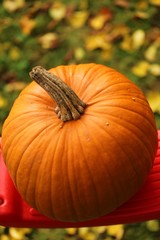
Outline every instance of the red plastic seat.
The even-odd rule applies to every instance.
[[[39,213],[24,202],[16,190],[8,173],[2,158],[1,149],[0,150],[0,225],[14,227],[20,227],[43,228],[54,228],[83,227],[96,226],[118,224],[122,224],[138,222],[154,219],[160,218],[160,129],[158,132],[158,144],[159,142],[157,153],[154,161],[154,165],[142,189],[133,197],[127,202],[117,209],[111,213],[102,217],[92,220],[83,222],[75,223],[62,222],[55,220],[50,219],[46,217]]]

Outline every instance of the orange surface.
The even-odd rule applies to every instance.
[[[155,155],[154,165],[142,189],[133,197],[127,202],[117,209],[111,213],[100,218],[88,221],[75,223],[67,222],[62,222],[55,220],[50,219],[42,215],[32,208],[26,203],[22,199],[16,190],[8,173],[2,158],[1,149],[0,150],[0,225],[11,227],[20,227],[43,228],[55,228],[78,227],[98,226],[105,225],[122,224],[138,222],[154,219],[160,219],[160,129],[158,132],[158,148],[156,156]]]

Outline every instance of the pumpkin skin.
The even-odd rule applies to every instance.
[[[16,100],[3,126],[2,133],[2,152],[5,163],[16,187],[24,200],[40,212],[49,217],[63,221],[84,221],[102,216],[112,211],[125,202],[141,188],[152,166],[157,147],[157,132],[154,117],[149,105],[142,91],[133,83],[124,76],[115,70],[102,65],[92,63],[90,64],[84,64],[56,67],[49,71],[58,76],[71,87],[81,100],[87,104],[85,111],[78,120],[74,120],[63,123],[57,116],[54,111],[56,104],[46,91],[42,88],[34,81],[25,88]]]

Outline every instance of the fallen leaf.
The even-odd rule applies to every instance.
[[[25,240],[26,239],[25,234],[29,233],[30,231],[31,233],[31,229],[27,228],[16,228],[10,227],[9,230],[9,234],[11,238],[11,239],[18,240]]]
[[[83,240],[97,240],[97,238],[95,234],[96,233],[90,232],[92,231],[87,231],[85,235],[83,236]]]
[[[148,19],[150,16],[148,12],[140,11],[136,11],[134,16],[137,18],[144,20],[142,19]]]
[[[139,62],[133,67],[131,68],[133,69],[131,69],[134,74],[139,77],[145,77],[147,74],[149,70],[150,66],[151,65],[147,62],[145,61],[141,61]]]
[[[160,113],[160,92],[156,91],[149,91],[146,95],[148,101],[150,105],[153,112],[157,112]],[[155,224],[153,223],[155,222],[148,222],[148,226],[150,227]]]
[[[130,4],[128,0],[115,0],[115,5],[116,5],[123,8],[129,8],[130,6]]]
[[[4,0],[3,3],[3,7],[9,12],[14,12],[18,10],[18,9],[22,9],[25,5],[25,0]]]
[[[68,20],[70,24],[73,28],[78,28],[76,29],[80,28],[85,25],[86,22],[88,18],[89,14],[89,12],[85,10],[81,11],[76,11],[72,13],[68,19]]]
[[[112,45],[107,39],[107,38],[106,34],[102,33],[97,33],[99,34],[89,35],[87,36],[85,40],[85,46],[88,51],[92,51],[98,48],[105,50],[107,50],[111,49]]]
[[[150,0],[149,2],[154,5],[159,6],[160,6],[160,0]]]
[[[98,30],[102,29],[102,28],[104,25],[106,21],[106,16],[104,15],[98,15],[94,17],[90,20],[90,25],[93,29]]]
[[[27,16],[23,16],[20,20],[20,26],[22,31],[25,35],[29,35],[35,27],[36,25],[36,24],[35,20],[31,19]]]
[[[144,30],[140,29],[137,30],[133,33],[131,38],[132,44],[132,49],[139,49],[145,42],[145,34]]]
[[[149,2],[145,0],[141,0],[136,3],[136,8],[139,10],[147,10],[149,5]]]
[[[11,60],[15,61],[21,58],[21,52],[19,48],[15,46],[11,48],[9,52],[9,56]]]
[[[120,44],[120,48],[123,49],[123,50],[128,52],[133,51],[132,48],[132,39],[130,34],[125,34],[123,37],[123,39],[121,43]]]
[[[101,234],[107,231],[107,227],[105,226],[101,226],[97,227],[92,227],[91,230],[96,233]]]
[[[140,48],[145,42],[145,32],[141,29],[137,29],[136,31],[131,34],[130,33],[126,31],[126,33],[124,33],[123,39],[120,45],[121,48],[126,51],[131,52]]]
[[[159,41],[160,37],[160,28],[157,26],[153,27],[152,28],[148,30],[147,35],[147,39],[150,44],[158,44],[160,47],[160,39]]]
[[[127,26],[123,24],[119,24],[115,25],[110,34],[112,39],[115,39],[120,38],[126,36],[128,36],[130,32],[130,28]]]
[[[59,37],[57,33],[54,33],[50,32],[45,34],[42,36],[38,38],[40,39],[38,39],[41,45],[44,49],[52,49],[56,47],[57,47],[57,46],[59,42]]]
[[[4,97],[0,95],[0,108],[5,108],[6,107],[8,102],[7,101]]]
[[[149,220],[151,221],[147,221],[146,224],[146,225],[148,229],[149,230],[153,232],[159,232],[159,224],[158,220]],[[160,99],[160,94],[159,96],[159,101]]]
[[[155,76],[160,76],[160,64],[151,64],[149,70],[150,73]]]
[[[107,233],[111,236],[112,236],[117,240],[118,240],[122,239],[122,237],[124,233],[124,226],[121,224],[117,225],[112,225],[107,227]]]
[[[81,60],[85,57],[85,50],[83,48],[79,47],[77,47],[74,51],[74,55],[76,60],[80,61]]]
[[[101,52],[101,56],[102,60],[107,61],[111,59],[112,58],[113,50],[113,46],[111,45],[110,49],[104,50]]]
[[[0,237],[1,235],[2,234],[3,234],[5,230],[5,227],[0,225]],[[0,97],[1,99],[1,95]]]
[[[66,230],[67,234],[71,235],[75,235],[77,232],[77,228],[66,228]]]
[[[29,17],[32,18],[32,17],[34,18],[37,14],[42,13],[47,13],[49,8],[50,8],[51,4],[50,5],[49,1],[43,2],[45,1],[36,1],[32,2],[32,6],[31,4],[32,7],[29,8],[29,11],[27,11]],[[28,1],[25,2],[28,3]],[[27,7],[27,4],[26,5]]]
[[[0,237],[1,240],[10,240],[10,237],[8,235],[4,234],[3,233]]]
[[[49,14],[54,20],[59,21],[63,19],[65,17],[66,13],[66,5],[61,2],[57,1],[55,1],[49,9]]]
[[[150,45],[145,51],[144,54],[145,58],[149,61],[155,61],[156,59],[158,50],[159,44],[158,45],[156,41]]]
[[[90,229],[86,227],[82,227],[80,228],[79,229],[78,234],[80,238],[84,239],[87,234],[89,230]]]
[[[90,27],[91,27],[96,30],[98,30],[102,29],[106,22],[107,22],[112,19],[112,14],[110,10],[111,9],[106,8],[102,8],[97,14],[98,15],[93,16],[90,20],[89,23]]]
[[[23,90],[26,86],[26,83],[24,82],[13,82],[6,84],[4,87],[4,91],[6,92],[19,91]]]

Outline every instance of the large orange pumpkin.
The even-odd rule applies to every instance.
[[[15,102],[7,119],[4,124],[2,132],[2,148],[4,160],[15,185],[23,198],[33,207],[46,216],[64,221],[83,221],[105,215],[118,207],[136,193],[142,186],[152,166],[157,147],[157,132],[154,117],[146,98],[138,87],[119,72],[105,66],[97,64],[79,64],[81,65],[60,66],[52,69],[48,72],[41,67],[35,67],[30,75],[35,80],[23,90]]]

